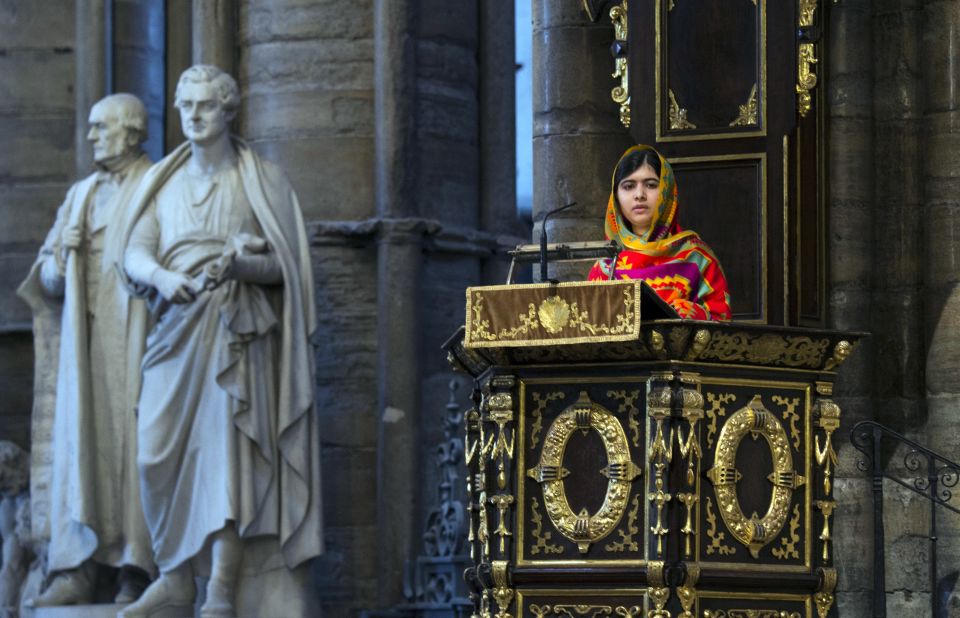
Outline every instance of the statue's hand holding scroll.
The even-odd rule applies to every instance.
[[[269,251],[269,246],[265,239],[249,234],[243,233],[233,236],[227,244],[221,257],[207,265],[204,273],[207,279],[207,288],[213,288],[228,280],[236,280],[255,284],[268,285],[282,282],[282,274],[275,258]]]

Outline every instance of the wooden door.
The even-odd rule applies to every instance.
[[[672,162],[679,184],[681,226],[696,230],[717,253],[729,281],[735,319],[774,324],[819,324],[823,321],[824,241],[822,107],[818,100],[821,89],[802,67],[818,70],[811,57],[819,58],[819,34],[812,27],[816,19],[816,0],[629,0],[626,5],[630,132],[638,143],[652,144]]]

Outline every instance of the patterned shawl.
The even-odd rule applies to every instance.
[[[658,199],[650,227],[636,235],[623,217],[616,199],[617,188],[613,178],[605,216],[605,238],[615,240],[623,248],[615,263],[609,259],[600,259],[589,273],[589,280],[603,280],[613,278],[644,280],[684,318],[711,320],[729,320],[731,316],[729,295],[725,277],[716,257],[707,245],[695,232],[681,229],[678,218],[679,201],[677,184],[672,168],[666,159],[649,146],[638,145],[626,150],[620,161],[638,150],[651,150],[660,160],[660,186]]]

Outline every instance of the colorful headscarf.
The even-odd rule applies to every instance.
[[[728,320],[731,315],[726,281],[716,257],[699,235],[691,230],[683,231],[679,224],[678,217],[679,202],[677,185],[672,168],[665,158],[650,146],[639,145],[628,148],[614,169],[605,217],[605,237],[614,240],[623,248],[615,264],[613,260],[599,260],[588,277],[592,280],[610,278],[643,279],[684,318]],[[660,189],[650,227],[636,235],[624,218],[617,201],[616,171],[627,156],[644,149],[658,156],[660,163]]]

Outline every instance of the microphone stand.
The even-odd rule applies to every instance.
[[[549,217],[559,212],[569,209],[576,205],[576,201],[546,212],[542,219],[540,241],[540,278],[541,282],[545,282],[558,283],[558,281],[548,279],[548,268],[547,235],[546,225]]]

